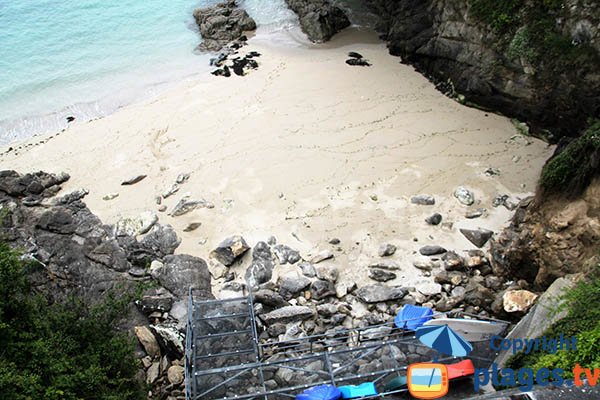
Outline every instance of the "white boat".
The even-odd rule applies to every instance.
[[[499,322],[487,321],[473,319],[451,318],[434,318],[424,323],[425,326],[437,326],[446,325],[457,333],[466,340],[470,342],[475,342],[488,340],[495,335],[499,335],[503,332],[507,325]]]

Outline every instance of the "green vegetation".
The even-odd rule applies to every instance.
[[[600,173],[600,169],[598,165],[598,157],[600,157],[600,120],[591,125],[581,136],[570,143],[561,153],[549,160],[543,169],[540,180],[540,187],[546,193],[568,193],[572,195],[578,195],[588,186],[592,179]]]
[[[562,368],[565,372],[565,378],[572,378],[572,368],[577,364],[587,368],[600,368],[600,308],[595,306],[600,303],[600,271],[596,270],[591,278],[578,284],[564,296],[563,309],[567,310],[567,315],[552,326],[544,335],[548,337],[558,337],[562,334],[566,337],[577,336],[577,351],[559,351],[554,354],[536,352],[525,355],[521,353],[511,358],[507,366],[514,368],[528,367],[536,371],[541,368]]]
[[[562,0],[536,0],[525,2],[518,0],[469,0],[470,12],[475,19],[487,25],[497,34],[499,41],[496,45],[510,59],[517,59],[522,57],[532,64],[543,64],[557,70],[562,70],[570,66],[596,65],[598,56],[592,48],[585,44],[574,44],[570,38],[564,36],[557,30],[556,19],[560,17],[564,6]]]
[[[114,332],[114,321],[122,315],[127,301],[110,299],[95,307],[90,308],[73,299],[64,304],[49,304],[44,297],[33,292],[26,272],[31,266],[20,260],[18,254],[4,243],[0,243],[0,398],[15,400],[72,400],[87,399],[124,400],[144,398],[142,387],[134,378],[139,367],[133,356],[133,342],[124,334]]]

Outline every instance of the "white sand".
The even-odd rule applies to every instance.
[[[342,279],[367,282],[367,264],[378,260],[377,247],[386,241],[400,248],[393,258],[403,266],[396,279],[387,284],[420,285],[432,281],[411,265],[418,248],[426,244],[439,244],[458,251],[475,248],[458,231],[458,227],[482,227],[498,231],[512,214],[503,207],[493,208],[490,203],[498,193],[522,194],[533,190],[541,168],[553,149],[541,141],[520,136],[508,119],[463,106],[437,92],[425,78],[390,55],[374,34],[348,30],[326,45],[287,48],[256,39],[244,51],[261,51],[260,68],[243,78],[203,76],[194,82],[188,81],[150,101],[129,106],[104,119],[74,125],[44,144],[25,148],[0,157],[0,167],[26,172],[40,170],[51,172],[67,171],[72,176],[64,191],[84,187],[90,190],[85,203],[107,223],[115,223],[119,218],[158,208],[154,199],[172,184],[179,173],[189,172],[192,176],[179,192],[165,201],[170,210],[187,191],[193,199],[204,198],[215,203],[215,209],[200,209],[174,219],[160,212],[160,223],[172,224],[184,240],[178,251],[208,258],[209,251],[228,235],[242,234],[251,245],[274,234],[280,242],[300,250],[306,258],[324,248],[334,248],[326,240],[335,236],[342,241],[334,263],[343,271]],[[477,201],[471,208],[485,207],[491,214],[483,219],[465,220],[464,213],[470,208],[460,205],[451,195],[459,184],[474,190]],[[348,51],[359,51],[374,64],[371,68],[351,67],[344,63]],[[454,228],[426,226],[423,218],[438,211]],[[410,196],[421,193],[435,195],[436,206],[410,205]],[[133,186],[122,187],[119,182],[137,174],[148,174],[148,178]],[[195,232],[183,233],[183,228],[193,221],[203,223]],[[488,167],[499,168],[501,176],[486,177],[483,172]],[[101,200],[105,193],[119,192],[119,197],[111,201]]]

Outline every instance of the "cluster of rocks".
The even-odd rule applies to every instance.
[[[217,58],[211,59],[211,65],[218,67],[218,68],[210,73],[216,76],[230,77],[233,73],[238,76],[244,76],[249,71],[258,69],[259,65],[256,59],[262,55],[255,51],[251,51],[242,57],[238,56],[230,58],[230,54],[237,55],[237,51],[232,52],[221,52]],[[240,42],[245,43],[245,40]]]
[[[371,66],[371,65],[360,53],[354,52],[349,52],[348,55],[349,59],[346,60],[346,64],[347,64],[351,66]]]
[[[285,0],[290,9],[298,15],[301,28],[311,41],[316,42],[324,42],[329,40],[334,35],[340,31],[350,26],[350,22],[344,11],[339,7],[328,0]]]
[[[193,14],[203,40],[198,49],[204,51],[219,51],[226,45],[241,38],[245,32],[256,30],[256,23],[248,14],[245,10],[238,8],[235,0],[229,0],[211,7],[196,9]]]
[[[457,313],[463,311],[484,316],[522,315],[535,301],[536,295],[526,290],[528,286],[526,281],[512,282],[496,276],[485,253],[480,250],[467,251],[464,256],[437,246],[425,246],[420,249],[421,257],[414,261],[415,272],[432,278],[432,284],[421,287],[393,286],[382,283],[397,277],[394,271],[400,269],[399,265],[388,258],[395,254],[396,248],[393,244],[382,244],[378,251],[379,259],[365,266],[369,271],[369,277],[376,282],[361,286],[340,278],[340,272],[336,265],[333,250],[326,249],[306,259],[297,251],[284,244],[278,244],[273,237],[268,242],[258,242],[252,249],[242,236],[234,236],[226,239],[212,251],[211,258],[220,264],[208,266],[215,280],[224,278],[220,294],[231,293],[232,297],[252,292],[260,330],[260,338],[264,342],[291,340],[311,335],[330,334],[341,329],[362,328],[391,321],[404,304],[421,305],[429,307],[439,312]],[[297,267],[295,271],[279,273],[277,281],[273,280],[275,269],[287,264]],[[243,282],[239,281],[232,267],[247,264]],[[337,246],[340,242],[336,240],[331,242]]]
[[[83,188],[58,196],[62,184],[70,179],[68,174],[53,175],[42,172],[30,174],[20,174],[14,171],[0,171],[0,207],[4,216],[0,223],[0,235],[12,246],[23,250],[22,257],[31,261],[36,268],[32,268],[30,278],[37,290],[53,301],[62,301],[74,295],[89,305],[95,304],[110,293],[122,296],[136,293],[145,288],[142,297],[130,309],[120,328],[134,331],[141,343],[137,353],[144,379],[152,388],[152,398],[183,398],[183,369],[184,335],[187,318],[187,287],[196,287],[199,298],[212,298],[208,267],[202,259],[193,256],[173,254],[180,242],[172,227],[154,222],[143,237],[137,238],[130,233],[139,231],[139,226],[130,224],[104,225],[86,206],[82,200],[89,192]]]

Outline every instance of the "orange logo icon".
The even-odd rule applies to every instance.
[[[444,396],[448,393],[449,387],[448,370],[446,365],[437,363],[417,363],[409,366],[407,373],[407,383],[410,394],[414,397],[420,399],[436,399]]]

